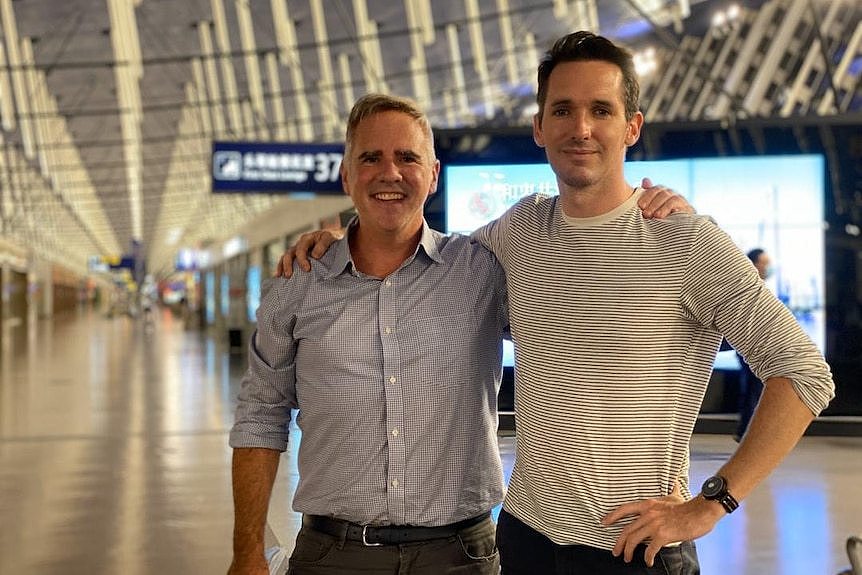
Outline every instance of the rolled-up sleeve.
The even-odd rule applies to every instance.
[[[687,287],[684,291],[687,306],[702,322],[717,328],[745,359],[757,377],[764,381],[777,377],[789,379],[800,399],[815,416],[825,409],[834,396],[835,390],[830,369],[823,356],[788,308],[775,297],[757,276],[757,272],[747,259],[733,244],[731,240],[711,222],[701,227],[690,262],[693,267],[688,275]]]
[[[287,449],[291,409],[297,407],[295,386],[296,380],[296,342],[292,334],[292,327],[295,323],[295,297],[291,297],[295,287],[290,284],[290,280],[276,278],[265,280],[263,288],[264,293],[257,314],[258,327],[249,341],[248,368],[242,380],[234,425],[230,433],[229,443],[232,448],[251,447],[267,448],[282,451]]]

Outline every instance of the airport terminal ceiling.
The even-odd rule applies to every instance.
[[[781,0],[736,2],[709,0],[0,0],[0,249],[17,250],[32,259],[60,262],[85,274],[88,256],[114,257],[140,250],[154,273],[170,272],[178,248],[199,248],[229,238],[267,211],[283,213],[285,234],[304,224],[296,214],[314,214],[314,200],[275,195],[212,195],[209,177],[212,140],[308,142],[337,142],[342,139],[344,120],[353,98],[373,90],[414,97],[427,109],[435,128],[504,130],[527,125],[534,110],[535,68],[538,57],[556,37],[576,29],[591,29],[626,44],[635,52],[642,82],[642,104],[649,123],[734,122],[775,118],[792,122],[794,118],[859,117],[862,32],[859,0]],[[835,192],[848,218],[859,218],[862,195],[859,174]]]

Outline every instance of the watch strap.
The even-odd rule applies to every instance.
[[[725,491],[723,495],[716,499],[724,508],[728,514],[729,514],[736,510],[739,506],[738,502],[729,492]]]

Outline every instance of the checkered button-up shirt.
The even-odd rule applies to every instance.
[[[490,251],[462,236],[448,237],[429,229],[426,223],[418,250],[397,270],[381,280],[355,271],[346,238],[335,244],[308,274],[299,270],[292,277],[267,280],[258,314],[258,328],[250,343],[249,366],[242,383],[235,423],[230,435],[230,446],[286,450],[291,408],[299,408],[297,423],[302,432],[298,461],[300,476],[293,507],[302,513],[333,516],[360,523],[433,526],[451,523],[486,512],[503,499],[503,481],[496,437],[496,398],[501,376],[502,333],[508,322],[505,278],[501,267]]]

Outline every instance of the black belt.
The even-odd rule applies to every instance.
[[[447,525],[432,527],[412,526],[408,525],[398,526],[381,526],[363,525],[335,518],[317,515],[303,515],[303,525],[320,532],[339,538],[344,537],[348,540],[361,542],[367,546],[375,546],[408,543],[452,537],[462,530],[475,525],[488,518],[491,513],[485,513],[478,516]]]

